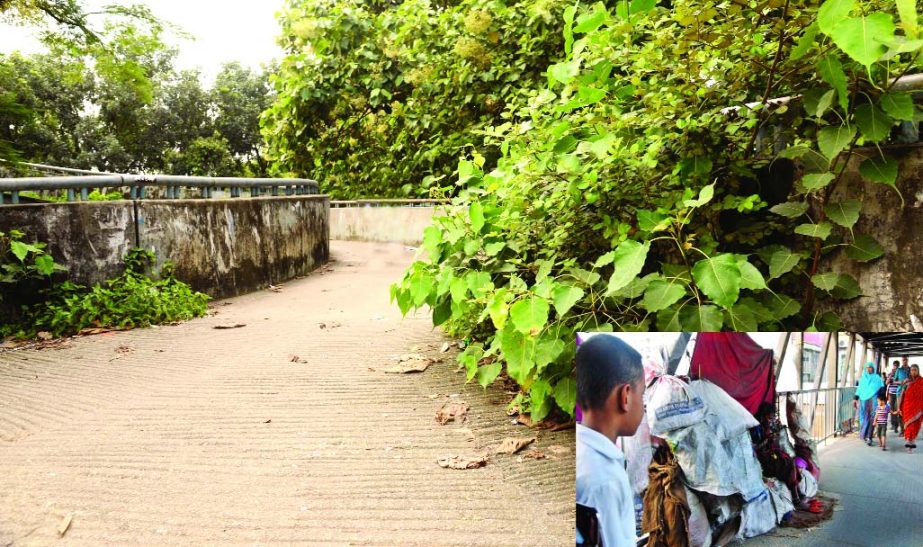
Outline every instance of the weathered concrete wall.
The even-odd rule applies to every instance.
[[[175,263],[177,276],[199,290],[218,297],[240,294],[307,273],[325,262],[329,257],[327,212],[329,199],[325,196],[293,196],[218,200],[155,200],[138,202],[138,216],[141,247],[154,250],[160,262],[169,259]]]
[[[422,241],[424,229],[430,225],[435,211],[435,207],[371,207],[360,206],[356,207],[330,208],[330,238],[336,240],[394,242],[410,245],[419,245]]]
[[[132,202],[127,201],[81,202],[42,204],[0,205],[0,231],[5,232],[15,229],[25,232],[27,242],[39,241],[48,243],[47,251],[60,263],[69,267],[69,278],[79,283],[90,284],[117,276],[122,270],[122,260],[130,248],[135,247],[135,228]]]
[[[923,330],[923,149],[917,147],[889,148],[888,153],[898,158],[900,166],[897,186],[904,198],[904,204],[893,189],[883,185],[865,181],[858,173],[859,158],[852,161],[847,172],[832,193],[832,200],[855,199],[862,201],[862,214],[854,229],[855,234],[867,234],[875,238],[885,249],[885,256],[869,263],[859,263],[851,260],[841,251],[834,251],[825,265],[836,271],[851,273],[859,282],[865,296],[843,303],[829,303],[825,306],[838,314],[847,329],[855,331],[880,331]],[[874,155],[877,151],[869,150],[863,156]]]
[[[57,261],[68,267],[68,278],[82,284],[91,284],[115,277],[122,271],[122,260],[129,249],[138,245],[155,252],[160,266],[168,259],[175,263],[177,276],[199,290],[215,297],[223,297],[245,293],[307,273],[325,262],[329,255],[328,197],[321,195],[217,200],[167,200],[86,202],[0,206],[0,232],[18,228],[30,235],[27,239],[49,242],[49,251]]]

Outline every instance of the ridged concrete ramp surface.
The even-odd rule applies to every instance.
[[[341,545],[564,545],[573,542],[574,430],[550,433],[513,425],[504,408],[510,396],[498,386],[484,391],[455,371],[452,353],[439,353],[445,339],[425,315],[403,319],[388,301],[388,286],[411,260],[414,253],[400,245],[333,242],[330,269],[283,285],[281,292],[263,291],[216,304],[217,315],[177,325],[76,338],[61,349],[25,350],[0,353],[0,545],[322,544]],[[549,458],[492,455],[486,467],[464,471],[443,469],[435,462],[443,456],[474,454],[514,435],[539,437],[534,446]],[[415,347],[425,355],[447,358],[420,374],[393,375],[369,369],[391,365]],[[471,404],[467,423],[438,425],[434,414],[444,401],[461,399]],[[214,326],[245,323],[244,327],[221,331]]]

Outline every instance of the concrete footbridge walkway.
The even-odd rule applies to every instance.
[[[280,287],[214,303],[214,315],[178,325],[78,337],[52,348],[0,352],[0,545],[197,545],[216,544],[433,545],[564,545],[573,542],[574,430],[552,432],[517,426],[505,411],[511,395],[498,385],[484,391],[454,370],[454,349],[443,353],[444,337],[425,315],[403,318],[388,301],[388,287],[412,260],[414,252],[401,244],[332,242],[329,265]],[[421,373],[391,374],[384,372],[409,354],[419,361],[438,360]],[[442,468],[436,461],[455,456],[474,459],[487,454],[486,466],[462,470]],[[516,455],[497,454],[496,448],[506,437],[537,437],[534,443]],[[446,404],[466,402],[467,417],[442,425],[435,413]],[[866,496],[870,514],[884,518],[889,509]],[[920,501],[921,487],[900,494]]]

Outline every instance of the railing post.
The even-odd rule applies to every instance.
[[[80,197],[81,201],[87,201],[88,199],[88,190],[85,186],[80,189]]]
[[[251,197],[259,197],[259,193],[260,191],[259,187],[255,186],[251,186],[250,191]]]
[[[14,189],[11,193],[11,203],[14,204],[18,204],[20,203],[19,198],[19,191]],[[0,197],[1,200],[3,198],[1,197]],[[1,201],[0,201],[1,204],[3,202]]]

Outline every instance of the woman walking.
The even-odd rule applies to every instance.
[[[907,441],[905,445],[910,453],[916,446],[915,441],[921,428],[921,423],[923,423],[923,381],[921,381],[919,365],[911,365],[909,380],[901,397],[900,404],[900,411],[904,426],[904,436]]]
[[[868,362],[866,366],[866,370],[861,377],[857,391],[860,426],[860,438],[870,446],[873,446],[875,401],[880,390],[884,387],[884,383],[880,375],[874,371],[875,367],[872,362]]]

